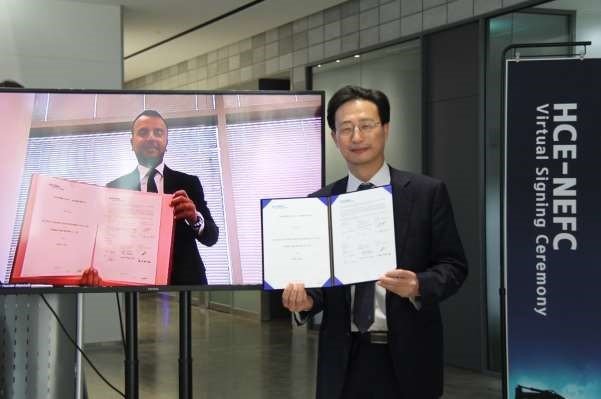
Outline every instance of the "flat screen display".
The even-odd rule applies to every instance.
[[[0,206],[0,292],[49,291],[105,290],[201,289],[205,287],[256,287],[262,283],[260,198],[305,196],[323,184],[324,125],[322,92],[212,92],[56,91],[0,89],[0,117],[4,126],[3,144],[0,148],[0,172],[4,178]]]

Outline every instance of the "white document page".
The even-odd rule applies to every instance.
[[[97,226],[97,213],[95,187],[46,176],[37,175],[37,200],[32,211],[31,219],[40,222],[32,223],[27,242],[27,248],[21,273],[22,277],[81,275],[83,271],[91,265],[91,258]]]
[[[343,284],[350,284],[360,282],[376,280],[384,273],[396,268],[396,253],[392,193],[388,191],[389,186],[338,195],[331,206],[332,242],[334,257],[334,277]]]
[[[101,276],[104,280],[119,281],[126,281],[131,283],[154,284],[155,278],[159,238],[159,231],[161,211],[161,196],[156,194],[125,190],[105,189],[99,199],[102,203],[98,210],[100,218],[93,264],[100,272]]]
[[[295,198],[293,199],[273,199],[262,209],[263,217],[263,245],[264,267],[264,280],[272,289],[281,289],[291,282],[303,282],[306,287],[323,287],[331,279],[328,216],[328,206],[318,198]]]

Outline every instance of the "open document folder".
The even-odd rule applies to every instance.
[[[281,289],[291,282],[302,282],[307,287],[327,287],[376,280],[384,273],[396,268],[396,254],[392,194],[392,186],[385,186],[328,197],[311,197],[280,199],[261,199],[262,219],[263,264],[263,289]]]
[[[128,190],[108,188],[40,175],[33,175],[10,283],[43,283],[65,285],[79,283],[83,271],[91,266],[97,269],[105,285],[167,285],[169,279],[173,229],[173,209],[170,205],[172,196]]]

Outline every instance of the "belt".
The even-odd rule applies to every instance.
[[[363,333],[359,332],[352,332],[352,335],[354,338],[363,340],[372,344],[388,344],[388,332],[384,331],[371,331]]]

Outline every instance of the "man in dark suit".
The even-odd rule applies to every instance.
[[[348,86],[335,93],[328,104],[327,116],[332,138],[347,163],[349,175],[311,195],[326,196],[362,189],[370,183],[376,186],[392,184],[397,268],[388,272],[377,281],[324,289],[305,289],[303,284],[291,283],[283,292],[283,304],[302,321],[323,310],[319,339],[317,377],[317,399],[355,398],[436,399],[443,394],[443,350],[441,317],[438,303],[456,292],[467,276],[467,264],[462,245],[457,232],[449,197],[444,183],[435,179],[394,169],[384,162],[384,149],[389,130],[390,110],[388,99],[382,92]]]
[[[207,246],[212,246],[218,240],[218,228],[213,219],[205,201],[202,187],[198,177],[173,170],[167,167],[163,160],[168,141],[168,129],[166,121],[156,110],[145,110],[134,119],[131,130],[132,131],[131,144],[139,164],[132,172],[107,183],[108,187],[169,194],[173,194],[171,205],[174,209],[175,228],[171,278],[170,283],[174,285],[190,285],[207,284],[205,268],[197,248],[196,240]],[[95,269],[89,269],[82,275],[82,285],[98,285],[100,277]]]

